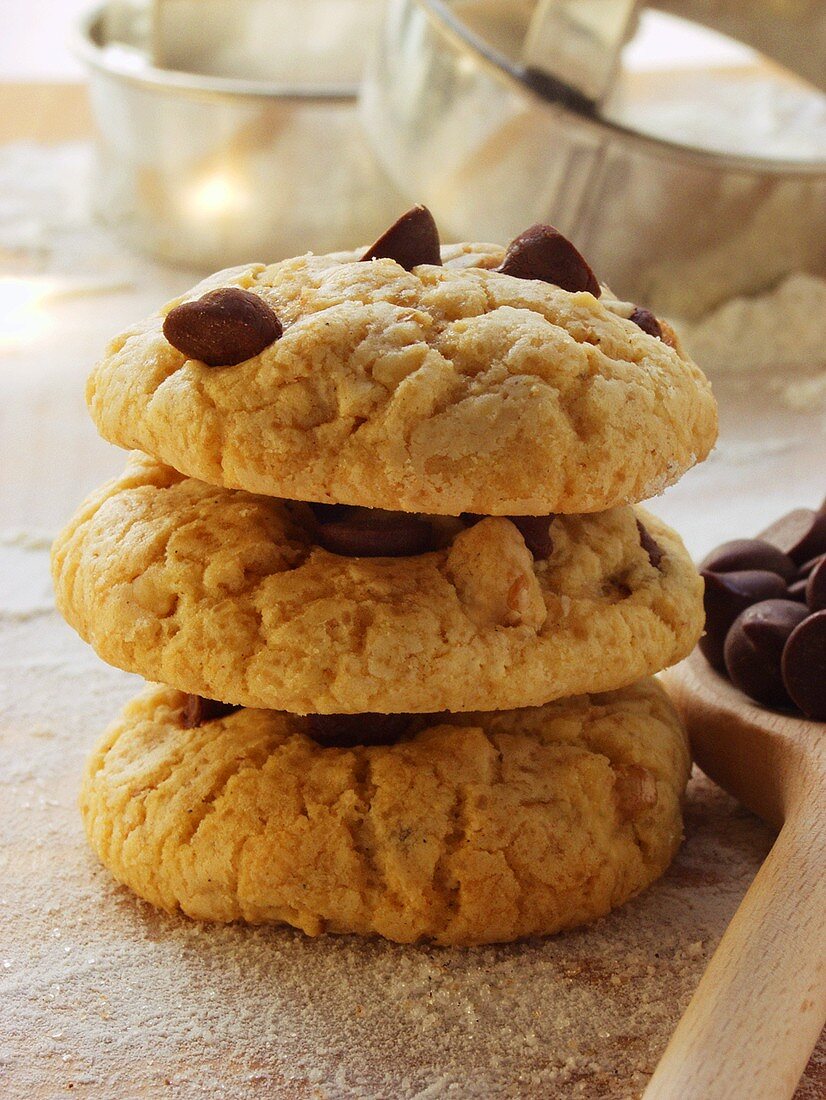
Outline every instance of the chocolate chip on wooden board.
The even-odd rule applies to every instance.
[[[758,538],[777,547],[786,554],[798,565],[826,552],[826,511],[801,508],[790,512],[761,532]]]
[[[374,242],[361,258],[362,261],[386,258],[392,259],[408,271],[422,264],[441,266],[440,240],[437,226],[432,214],[425,206],[417,205],[407,211]]]
[[[184,728],[189,729],[199,727],[214,720],[228,716],[241,708],[236,705],[229,704],[192,694],[187,694],[185,700],[182,713],[182,724]]]
[[[826,722],[826,609],[809,615],[797,626],[789,637],[784,648],[781,665],[784,684],[792,700],[805,716],[813,720]]]
[[[169,312],[163,322],[163,333],[170,344],[190,359],[200,361],[211,367],[232,366],[255,357],[283,335],[282,325],[274,312],[261,297],[243,289],[229,287],[212,291],[195,300],[182,303]]]
[[[571,242],[552,226],[543,224],[536,224],[525,230],[512,241],[501,264],[495,271],[521,279],[545,281],[569,292],[586,291],[599,298],[601,292],[599,283],[589,265]]]
[[[351,508],[335,515],[328,521],[320,518],[316,539],[319,546],[331,553],[353,557],[400,557],[419,555],[435,548],[435,534],[430,524],[424,519],[412,514],[367,509]]]
[[[792,581],[788,588],[788,594],[789,598],[804,604],[806,603],[807,578]]]
[[[795,578],[796,581],[803,580],[807,580],[816,567],[826,558],[826,553],[822,553],[806,561],[801,565],[797,567]]]
[[[806,583],[805,597],[809,610],[813,612],[826,610],[826,554],[817,561],[812,569]]]
[[[808,580],[812,573],[819,564],[826,559],[826,554],[821,554],[816,557],[809,560],[798,567],[795,577],[789,585],[789,594],[790,598],[806,603],[807,597]]]
[[[756,539],[738,539],[720,546],[705,558],[700,567],[705,580],[706,633],[699,646],[711,665],[728,676],[733,683],[758,702],[768,706],[793,706],[814,720],[826,720],[826,500],[819,510],[797,508],[770,526]],[[732,617],[738,605],[746,604]]]
[[[406,714],[357,713],[357,714],[306,715],[307,734],[317,742],[326,747],[348,748],[357,746],[384,745],[394,744],[405,734],[411,723],[411,716]]]
[[[776,546],[762,539],[736,539],[723,544],[710,553],[700,564],[700,569],[718,573],[726,573],[748,570],[764,570],[778,574],[788,581],[794,580],[797,575],[797,567],[790,557]]]
[[[751,605],[768,599],[786,599],[787,587],[782,577],[775,573],[763,570],[751,570],[717,573],[706,570],[702,572],[705,583],[704,601],[706,616],[705,633],[699,643],[700,650],[712,666],[721,673],[726,674],[724,651],[726,635],[737,617]]]
[[[758,702],[768,706],[788,706],[791,702],[781,674],[781,661],[785,644],[794,630],[809,614],[808,609],[799,603],[783,599],[771,599],[754,604],[740,614],[727,633],[724,648],[725,666],[732,683]]]

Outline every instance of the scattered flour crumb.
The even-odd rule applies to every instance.
[[[31,551],[49,551],[55,535],[43,531],[20,529],[0,531],[0,546],[11,547]]]
[[[793,410],[804,411],[815,409],[826,411],[826,369],[815,376],[805,379],[783,383],[778,382],[777,387],[785,404]]]
[[[28,606],[24,608],[11,609],[9,608],[0,608],[0,622],[9,622],[24,623],[52,613],[54,609],[53,603]]]

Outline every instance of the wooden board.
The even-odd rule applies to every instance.
[[[689,1100],[715,1096],[757,1100],[783,1100],[792,1095],[826,1019],[826,724],[767,709],[751,700],[710,667],[699,651],[663,676],[684,719],[698,764],[764,819],[781,828],[778,839],[727,930],[647,1090],[646,1100],[664,1100],[673,1095]]]

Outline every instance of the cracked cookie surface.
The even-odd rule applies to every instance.
[[[151,687],[129,704],[90,758],[80,800],[90,845],[117,879],[154,905],[210,921],[285,922],[313,935],[328,932],[374,933],[404,943],[427,939],[443,945],[500,942],[570,928],[607,913],[657,878],[669,864],[681,839],[680,801],[690,768],[685,734],[666,695],[652,680],[607,695],[575,698],[521,711],[429,718],[407,739],[390,746],[323,749],[302,732],[300,717],[260,710],[243,710],[193,729],[182,728],[183,695],[169,688]]]
[[[86,397],[99,432],[112,443],[145,451],[190,476],[215,484],[286,498],[455,515],[465,511],[492,515],[594,512],[652,497],[707,455],[716,437],[716,407],[706,377],[680,350],[643,331],[608,300],[493,271],[505,252],[492,246],[466,245],[443,249],[445,267],[422,265],[409,273],[391,259],[355,263],[353,254],[307,255],[269,266],[255,265],[220,272],[114,340],[89,379]],[[262,297],[284,325],[284,335],[253,358],[229,367],[209,367],[177,350],[162,335],[163,318],[174,306],[222,287],[240,287]]]
[[[547,561],[534,561],[514,523],[502,517],[484,519],[467,529],[456,519],[455,532],[441,549],[406,558],[350,558],[331,553],[316,545],[310,506],[209,486],[139,454],[133,456],[124,474],[90,496],[54,544],[53,570],[58,606],[66,619],[107,662],[187,692],[230,703],[303,713],[470,711],[539,705],[561,696],[617,689],[678,661],[694,647],[703,625],[702,582],[677,534],[641,509],[622,507],[594,515],[555,517],[550,528],[554,548]],[[639,517],[663,554],[657,567],[640,541]]]

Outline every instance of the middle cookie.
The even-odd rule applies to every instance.
[[[390,513],[377,513],[378,550],[407,556],[357,556],[352,526],[303,504],[208,486],[136,453],[122,476],[92,494],[54,544],[53,569],[58,606],[68,621],[108,663],[187,692],[240,705],[301,713],[408,712],[491,710],[541,705],[559,697],[618,689],[678,661],[694,647],[703,626],[702,582],[677,534],[643,510],[626,506],[591,515],[548,517],[547,522],[471,517],[404,517],[399,528]]]

